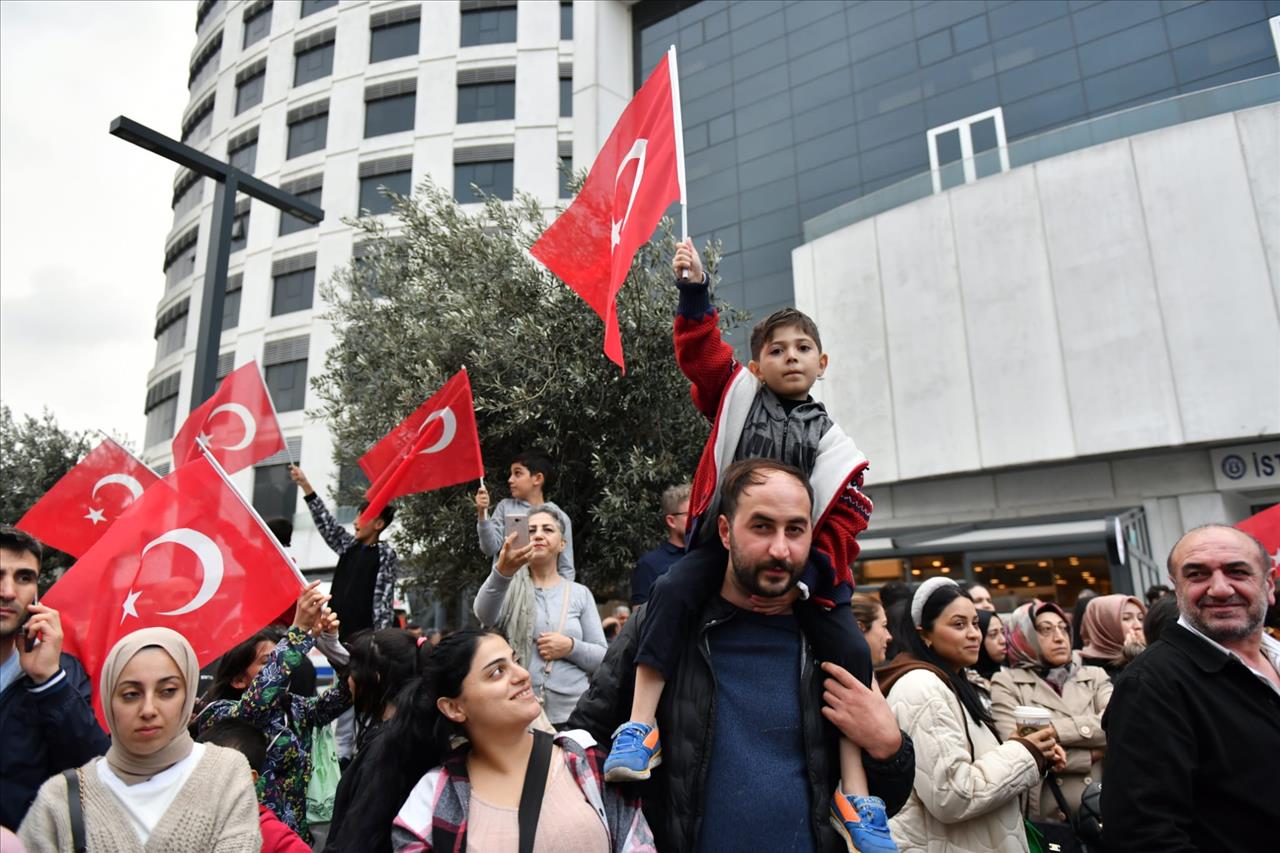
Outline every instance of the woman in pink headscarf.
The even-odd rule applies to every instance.
[[[1124,667],[1146,647],[1143,625],[1146,609],[1138,598],[1121,593],[1093,598],[1084,614],[1081,635],[1084,645],[1080,653],[1084,664],[1102,667],[1113,680]]]

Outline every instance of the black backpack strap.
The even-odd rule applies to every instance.
[[[77,768],[65,770],[62,774],[66,781],[68,793],[68,808],[70,820],[72,837],[72,847],[75,853],[86,853],[86,843],[81,786]]]
[[[549,733],[536,729],[533,733],[534,739],[520,800],[518,815],[520,853],[532,853],[542,803],[545,791],[554,737]]]
[[[1051,770],[1047,775],[1045,780],[1058,806],[1068,823],[1072,822],[1073,814],[1062,792],[1058,781],[1054,773]]]

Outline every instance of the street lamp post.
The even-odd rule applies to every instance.
[[[215,192],[203,290],[190,408],[194,410],[214,393],[217,379],[216,373],[231,240],[235,216],[235,196],[240,192],[311,223],[319,223],[325,217],[322,209],[189,146],[159,133],[124,116],[112,120],[109,130],[111,134],[173,161],[215,182]]]

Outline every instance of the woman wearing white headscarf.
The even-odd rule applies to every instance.
[[[149,628],[133,632],[117,642],[105,660],[99,683],[100,700],[113,743],[105,757],[94,759],[74,771],[87,853],[131,853],[145,851],[212,851],[216,853],[257,853],[261,845],[257,807],[250,769],[244,757],[235,750],[193,742],[187,730],[200,669],[193,649],[184,637],[168,628]],[[68,778],[63,773],[44,782],[18,833],[30,852],[50,853],[74,850]]]

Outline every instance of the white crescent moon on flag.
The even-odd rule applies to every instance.
[[[452,441],[456,433],[457,425],[455,416],[449,406],[433,412],[424,419],[418,430],[419,435],[433,420],[440,418],[442,425],[442,436],[431,447],[423,449],[419,454],[430,454],[438,452],[446,448]]]
[[[615,178],[615,193],[617,182],[629,162],[634,159],[638,161],[636,173],[632,183],[629,200],[622,221],[611,223],[611,242],[615,247],[620,241],[620,235],[627,222],[639,188],[642,182],[647,146],[647,138],[638,138],[619,165]]]
[[[114,484],[125,486],[131,493],[134,501],[143,494],[143,488],[139,481],[131,475],[120,473],[106,475],[99,479],[92,488],[91,496],[95,499],[99,489],[105,485]]]
[[[224,573],[224,563],[222,553],[216,544],[205,534],[189,528],[176,528],[165,533],[148,543],[141,552],[143,557],[153,548],[161,544],[170,543],[185,547],[195,554],[201,566],[202,572],[201,586],[194,597],[183,606],[174,610],[159,613],[158,615],[172,616],[183,615],[194,611],[210,601],[220,586]]]
[[[244,405],[232,402],[215,407],[210,413],[206,423],[216,415],[222,412],[229,412],[237,416],[242,422],[244,435],[240,442],[234,445],[225,446],[221,449],[232,451],[244,450],[251,444],[256,435],[256,421],[251,413]]]

